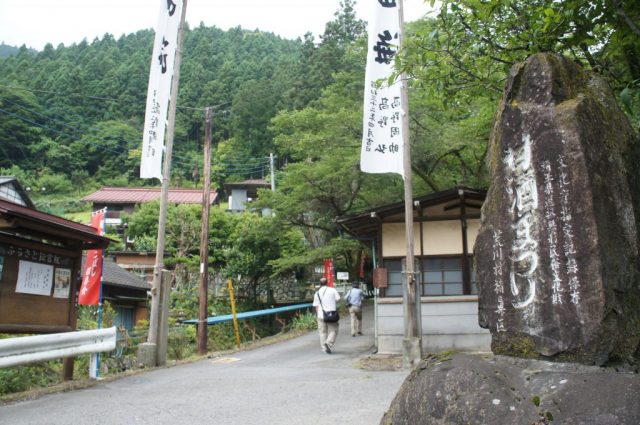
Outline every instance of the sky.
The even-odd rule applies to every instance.
[[[0,0],[0,42],[15,46],[24,45],[41,51],[47,42],[56,47],[61,43],[67,46],[85,39],[89,42],[110,32],[117,40],[122,34],[129,34],[141,29],[155,28],[160,4],[160,0]],[[239,26],[245,29],[272,32],[289,39],[302,38],[306,32],[312,32],[315,36],[322,34],[326,23],[334,19],[334,14],[339,8],[340,0],[188,0],[186,20],[192,28],[203,22],[207,26],[215,26],[224,30]],[[424,0],[404,0],[404,11],[405,21],[412,21],[420,18],[430,10]],[[371,0],[358,0],[355,7],[358,18],[369,21]]]

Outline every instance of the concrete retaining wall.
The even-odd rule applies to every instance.
[[[451,350],[464,351],[490,351],[491,336],[488,330],[480,328],[478,324],[478,296],[449,296],[447,297],[422,297],[422,304],[421,308],[423,336],[422,344],[424,352],[439,352]],[[378,352],[382,354],[402,353],[402,341],[404,333],[403,305],[401,298],[380,298],[378,302]]]

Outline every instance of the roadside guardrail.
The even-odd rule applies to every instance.
[[[116,339],[117,327],[102,329],[70,332],[12,338],[0,340],[0,368],[15,366],[41,361],[67,357],[72,357],[83,354],[113,351],[116,347]]]

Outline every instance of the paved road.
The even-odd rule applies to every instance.
[[[353,367],[355,362],[373,352],[372,312],[370,307],[365,313],[365,336],[353,338],[349,335],[349,317],[341,319],[341,330],[333,354],[328,355],[321,352],[316,331],[291,340],[218,358],[153,371],[108,382],[102,382],[90,388],[64,393],[48,395],[37,399],[0,406],[0,424],[245,424],[378,424],[381,418],[409,371],[367,371]]]

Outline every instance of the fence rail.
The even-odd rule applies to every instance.
[[[302,304],[298,304],[281,307],[237,313],[236,318],[240,320],[254,317],[270,315],[275,315],[281,313],[298,310],[305,309],[312,307],[312,303],[306,303]],[[232,313],[227,315],[215,316],[207,318],[207,325],[211,325],[219,323],[230,322],[234,319]],[[190,320],[184,320],[180,323],[189,324],[199,324],[199,319],[192,319]]]
[[[0,368],[15,366],[41,361],[67,357],[71,357],[83,354],[111,351],[116,348],[116,327],[102,329],[21,337],[0,340]]]

